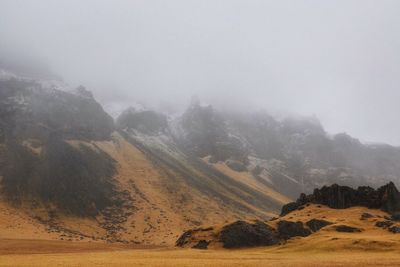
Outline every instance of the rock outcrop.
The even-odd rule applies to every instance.
[[[384,229],[388,228],[394,224],[392,221],[387,220],[385,221],[380,221],[376,222],[375,226],[380,228],[384,228]]]
[[[324,227],[332,224],[334,223],[324,220],[314,219],[310,219],[312,220],[306,222],[306,224],[310,229],[312,232],[316,232],[323,228]]]
[[[265,222],[259,221],[252,222],[238,221],[228,224],[221,228],[214,228],[208,234],[204,234],[204,229],[191,230],[184,233],[178,240],[176,244],[181,247],[204,248],[211,244],[221,245],[225,248],[238,248],[284,244],[290,239],[307,237],[323,229],[324,233],[322,236],[331,235],[333,240],[338,240],[338,233],[352,233],[356,236],[367,236],[376,234],[376,227],[384,229],[386,233],[400,233],[400,225],[388,212],[397,212],[396,202],[398,192],[394,185],[390,183],[375,190],[368,187],[360,187],[356,190],[348,187],[343,187],[336,185],[315,190],[313,195],[302,194],[296,202],[290,203],[283,208],[284,211],[293,212],[292,214],[271,219]],[[358,206],[351,209],[346,209],[354,206]]]
[[[187,230],[189,231],[185,231],[178,239],[175,244],[176,246],[181,247],[182,247],[189,242],[189,238],[193,236],[192,235],[194,231],[192,230]]]
[[[282,220],[278,222],[278,227],[277,229],[281,238],[286,240],[298,236],[303,237],[307,236],[311,234],[311,232],[309,229],[305,228],[302,222],[295,222]]]
[[[5,109],[0,118],[1,129],[0,140],[1,151],[0,170],[2,192],[9,201],[18,204],[27,200],[29,204],[34,200],[45,205],[54,205],[59,209],[65,212],[80,216],[95,216],[101,210],[108,206],[116,204],[117,200],[116,193],[112,184],[112,178],[116,172],[115,162],[108,154],[87,142],[109,140],[112,133],[115,129],[113,120],[83,87],[79,88],[78,93],[43,87],[40,83],[15,79],[0,82],[0,106]]]
[[[343,209],[355,206],[362,206],[370,208],[380,209],[393,215],[400,213],[400,194],[392,181],[376,190],[370,187],[362,186],[355,189],[345,186],[334,184],[330,186],[325,186],[320,189],[315,189],[313,194],[308,195],[302,194],[296,202],[289,203],[283,206],[281,212],[281,217],[291,212],[308,203],[322,204],[335,209]]]
[[[277,244],[280,241],[278,236],[274,229],[266,224],[260,221],[258,221],[253,224],[248,223],[243,221],[237,221],[237,222],[227,225],[223,228],[220,234],[220,240],[223,244],[223,248],[238,248],[245,247],[264,246]]]
[[[200,240],[197,244],[192,247],[192,248],[197,249],[207,249],[210,242],[205,240]]]
[[[368,213],[363,213],[360,218],[362,220],[366,220],[374,217],[374,216]]]
[[[213,232],[214,228],[198,229],[190,230],[183,233],[176,242],[176,246],[181,247],[190,247],[200,249],[206,249],[211,242],[217,243],[221,243],[224,248],[238,248],[262,246],[266,246],[278,244],[281,240],[279,234],[275,229],[263,222],[259,221],[252,222],[236,221],[223,227],[219,232]]]
[[[400,233],[400,227],[398,226],[393,226],[389,228],[389,231],[395,234],[396,234]]]
[[[349,226],[345,225],[339,225],[335,227],[335,228],[337,232],[341,232],[352,233],[361,232],[362,230],[356,227]]]

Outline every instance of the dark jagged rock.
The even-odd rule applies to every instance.
[[[287,204],[286,204],[282,207],[280,216],[284,216],[288,214],[293,211],[297,210],[301,205],[297,202],[291,202]]]
[[[375,226],[382,228],[387,228],[393,225],[394,223],[392,221],[386,220],[388,221],[379,221],[375,223]]]
[[[362,213],[361,218],[359,219],[364,220],[366,220],[370,218],[373,218],[374,216],[368,213]]]
[[[280,216],[284,216],[289,213],[293,211],[297,210],[302,206],[306,204],[311,202],[310,196],[308,196],[303,193],[302,193],[296,202],[292,202],[288,203],[282,207]]]
[[[80,87],[81,92],[77,94],[54,89],[44,88],[39,82],[16,80],[0,81],[1,143],[0,176],[2,176],[2,192],[7,199],[15,204],[20,203],[24,200],[39,200],[43,205],[54,204],[65,212],[81,216],[94,216],[106,206],[119,204],[116,196],[116,192],[112,182],[112,178],[116,171],[115,162],[110,156],[94,146],[85,146],[73,147],[66,140],[98,141],[110,139],[111,133],[115,130],[113,120],[91,96]],[[8,112],[3,112],[3,107]]]
[[[104,111],[100,104],[91,97],[86,97],[66,92],[59,90],[42,88],[39,83],[14,80],[0,81],[0,85],[1,99],[0,106],[7,107],[7,112],[0,111],[4,117],[0,118],[2,127],[8,130],[8,139],[13,138],[23,139],[30,138],[45,140],[51,135],[56,135],[68,139],[106,140],[110,138],[110,134],[115,130],[113,119]]]
[[[325,220],[313,219],[311,220],[306,222],[306,225],[310,228],[312,232],[316,232],[323,228],[324,227],[332,224],[333,223]]]
[[[83,145],[78,149],[74,148],[62,140],[57,139],[50,139],[45,145],[41,156],[34,155],[22,145],[14,143],[7,147],[5,156],[6,166],[2,183],[2,191],[9,200],[14,203],[19,203],[23,197],[38,199],[46,203],[50,202],[56,204],[61,210],[81,216],[93,216],[108,205],[116,204],[116,193],[113,186],[110,182],[116,171],[114,160],[108,155],[101,151],[95,151],[88,147]]]
[[[378,194],[377,201],[374,206],[379,206],[380,209],[389,213],[395,216],[399,214],[400,212],[400,194],[393,182],[391,182],[386,185],[379,188],[377,191]]]
[[[361,229],[358,228],[345,225],[339,225],[335,227],[336,231],[339,232],[343,232],[352,233],[361,232]]]
[[[400,213],[399,212],[395,212],[397,213],[392,214],[390,218],[391,220],[396,221],[400,221]]]
[[[312,197],[314,202],[325,205],[331,208],[342,209],[351,207],[358,204],[359,201],[357,195],[357,191],[349,187],[345,186],[340,186],[336,184],[330,186],[325,186],[320,189],[315,189]]]
[[[398,226],[393,226],[389,228],[389,231],[396,234],[399,233],[400,233],[400,227]]]
[[[258,221],[253,224],[242,221],[237,221],[222,228],[219,239],[223,244],[223,248],[234,248],[249,247],[262,246],[273,245],[279,243],[279,239],[277,234],[273,228],[262,222]]]
[[[289,239],[293,237],[299,236],[303,237],[307,236],[311,234],[311,232],[309,229],[305,228],[304,227],[302,222],[294,222],[282,220],[278,222],[278,228],[279,236],[284,239]]]
[[[370,187],[362,186],[355,189],[345,186],[334,184],[330,186],[325,186],[320,189],[315,189],[313,194],[307,195],[301,194],[300,198],[295,202],[284,205],[281,211],[281,217],[297,209],[306,203],[322,204],[335,209],[343,209],[358,206],[362,206],[370,208],[380,209],[395,216],[400,213],[400,193],[392,182],[391,182],[375,190]]]
[[[192,247],[192,248],[197,249],[207,249],[210,242],[205,240],[200,240],[197,244]]]
[[[168,127],[168,123],[167,118],[165,115],[152,111],[148,110],[144,111],[137,111],[131,108],[122,113],[117,120],[117,126],[122,129],[128,128],[129,129],[134,129],[146,134],[156,134],[165,131]]]
[[[178,239],[175,244],[176,246],[181,247],[185,247],[183,246],[189,242],[189,238],[192,236],[193,232],[192,230],[187,230],[189,231],[184,232]]]

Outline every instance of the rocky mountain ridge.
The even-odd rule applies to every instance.
[[[118,120],[122,130],[128,128],[145,135],[151,135],[154,140],[158,136],[162,139],[168,138],[185,154],[200,158],[206,158],[210,164],[221,162],[227,165],[235,171],[251,173],[255,178],[280,192],[293,198],[302,192],[310,192],[313,188],[322,186],[326,184],[339,183],[350,186],[356,186],[363,184],[375,187],[384,182],[394,181],[397,185],[400,174],[400,148],[384,145],[367,145],[345,134],[337,134],[332,137],[326,133],[318,120],[314,118],[288,118],[280,121],[263,112],[255,113],[229,113],[215,109],[211,106],[203,106],[194,101],[180,117],[169,120],[167,116],[153,111],[145,111],[155,117],[162,118],[162,123],[157,124],[158,130],[147,129],[145,124],[141,123],[145,118],[135,118],[135,116],[144,117],[145,113],[131,111],[130,117],[124,112]],[[130,127],[124,127],[120,121],[130,121]]]

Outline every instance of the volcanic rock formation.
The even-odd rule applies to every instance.
[[[329,186],[325,186],[320,189],[315,189],[313,193],[309,195],[301,194],[297,201],[289,203],[283,206],[281,213],[281,217],[295,210],[308,203],[321,204],[336,209],[343,209],[355,206],[362,206],[376,209],[380,209],[393,215],[394,216],[400,212],[400,194],[392,181],[376,190],[370,187],[364,186],[358,187],[356,190],[347,186],[342,186],[335,184]]]

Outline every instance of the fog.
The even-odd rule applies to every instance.
[[[125,104],[132,102],[140,102],[150,106],[168,106],[178,110],[187,105],[192,95],[196,95],[204,102],[231,108],[246,109],[262,109],[317,116],[329,133],[346,132],[365,141],[380,141],[400,146],[399,102],[400,96],[400,1],[347,1],[235,1],[231,0],[219,1],[99,1],[66,0],[62,1],[45,0],[37,1],[0,0],[0,55],[7,57],[32,58],[39,61],[72,85],[82,84],[89,88],[100,102],[106,105]]]

